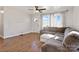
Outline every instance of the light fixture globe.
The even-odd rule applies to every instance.
[[[1,12],[3,15],[4,11],[5,10],[0,10],[0,14]]]

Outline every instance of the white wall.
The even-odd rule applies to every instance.
[[[73,9],[73,27],[79,30],[79,6],[75,7]]]
[[[72,7],[74,8],[66,13],[65,14],[65,20],[66,26],[72,27],[78,30],[79,30],[79,7],[78,6],[74,6],[76,7]]]
[[[14,36],[22,34],[31,32],[32,31],[32,27],[30,26],[32,26],[31,15],[30,15],[26,13],[22,12],[19,10],[15,8],[9,7],[5,7],[4,10],[5,10],[4,17],[4,36],[5,38]]]
[[[68,10],[70,11],[65,12],[65,26],[70,27],[72,27],[73,15],[73,9]]]
[[[3,15],[4,14],[0,13],[0,37],[3,37],[4,36],[3,31]]]

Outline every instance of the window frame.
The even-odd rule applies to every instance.
[[[43,15],[50,15],[50,22],[49,20],[50,26],[48,27],[55,27],[57,26],[54,26],[54,23],[53,26],[51,26],[51,15],[55,16],[53,15],[57,14],[61,14],[62,16],[62,26],[58,26],[61,27],[65,26],[64,25],[64,14],[62,13],[52,13],[48,14],[41,14],[41,25],[42,23],[41,28],[43,28],[43,23],[42,19]]]
[[[55,18],[56,15],[61,16],[61,20],[62,26],[55,26],[58,27],[63,27],[64,26],[63,21],[64,23],[63,19],[64,20],[63,16],[64,17],[62,13],[55,13],[54,16]],[[56,20],[55,19],[55,21],[56,21]]]
[[[42,26],[40,27],[45,28],[43,26],[43,22],[42,17],[45,15],[49,15],[50,16],[49,25],[50,27],[51,25],[51,14],[42,14],[41,17],[41,22]]]

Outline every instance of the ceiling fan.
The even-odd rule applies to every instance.
[[[34,9],[28,9],[31,10],[35,10],[33,11],[38,12],[42,13],[43,10],[46,10],[46,8],[38,8],[41,6],[34,6]]]

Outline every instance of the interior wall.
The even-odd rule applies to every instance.
[[[4,14],[0,13],[0,37],[3,37],[4,36],[3,29],[3,15]]]
[[[68,27],[72,27],[73,26],[72,22],[73,24],[73,9],[71,9],[64,13],[65,15],[64,14],[65,18],[65,26]]]
[[[75,6],[73,9],[73,28],[77,28],[75,29],[79,30],[79,6]]]
[[[30,26],[32,26],[31,15],[30,15],[26,13],[24,13],[19,10],[15,8],[9,7],[5,7],[4,10],[5,10],[4,17],[4,36],[5,38],[15,36],[22,34],[29,33],[32,31],[32,27]]]
[[[74,8],[66,13],[65,14],[65,20],[66,26],[75,28],[75,29],[79,30],[79,6],[74,6],[76,7],[72,7]]]

